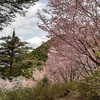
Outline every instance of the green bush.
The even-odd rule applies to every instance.
[[[37,85],[33,88],[26,88],[20,87],[15,89],[7,90],[6,91],[0,90],[0,100],[59,100],[57,99],[62,98],[68,95],[69,93],[70,95],[70,91],[76,91],[77,84],[74,82],[61,83],[57,83],[51,84],[45,76],[41,81],[37,83]]]
[[[7,100],[7,95],[6,95],[4,90],[2,89],[0,89],[0,100]]]
[[[4,100],[28,100],[29,99],[28,90],[29,89],[25,90],[27,89],[20,87],[17,89],[6,91],[6,93],[7,99]]]
[[[84,99],[85,100],[100,100],[100,69],[98,69],[94,71],[93,74],[85,76],[83,80],[80,82],[79,87],[79,91],[82,96]]]
[[[68,82],[66,83],[67,89],[71,91],[78,91],[78,83],[74,81],[69,82],[71,81]]]
[[[34,100],[32,96],[33,94],[33,90],[32,90],[28,88],[24,88],[20,87],[16,89],[6,90],[0,89],[0,100]]]
[[[54,100],[58,98],[61,98],[67,95],[68,95],[69,91],[67,90],[66,85],[65,83],[61,83],[51,84],[48,82],[46,78],[44,79],[35,86],[37,87],[33,88],[29,89],[30,88],[24,88],[20,87],[16,89],[10,90],[6,90],[5,92],[2,90],[0,90],[0,100]]]
[[[67,87],[66,83],[62,83],[50,84],[47,80],[45,77],[41,82],[40,81],[34,89],[34,95],[33,93],[34,100],[54,100],[58,98],[65,97],[63,96],[68,95],[69,91],[67,88]]]

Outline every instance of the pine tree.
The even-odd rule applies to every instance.
[[[2,29],[13,21],[14,21],[14,19],[16,16],[16,14],[20,14],[21,16],[25,16],[26,11],[27,13],[28,8],[30,8],[33,4],[34,6],[34,3],[38,0],[0,0],[0,30],[2,30]]]
[[[29,61],[27,57],[28,51],[30,48],[26,46],[27,42],[21,42],[21,39],[20,41],[19,37],[16,36],[15,32],[14,30],[12,36],[9,36],[0,38],[1,41],[3,41],[0,45],[0,72],[1,76],[9,78],[9,77],[13,76],[16,77],[14,76],[18,76],[23,73],[20,72],[24,69],[26,69],[26,67],[31,67],[32,63],[33,62]]]

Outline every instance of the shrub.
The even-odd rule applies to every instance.
[[[78,83],[74,81],[71,81],[70,83],[70,81],[66,83],[67,89],[70,91],[78,91]]]
[[[7,97],[4,90],[2,89],[0,89],[0,100],[7,100]]]
[[[10,90],[6,92],[7,98],[7,100],[29,100],[30,99],[29,96],[28,89],[20,87],[18,89]],[[31,91],[30,90],[30,92],[31,92]]]
[[[84,99],[85,100],[100,100],[100,69],[96,69],[98,70],[93,71],[93,74],[83,77],[85,78],[80,82],[79,87],[79,91],[83,97]]]
[[[76,83],[74,82],[60,83],[56,83],[52,84],[48,81],[47,77],[44,77],[41,81],[37,83],[37,85],[33,88],[29,88],[19,87],[14,89],[3,91],[5,90],[0,90],[0,100],[59,100],[57,99],[62,98],[69,94],[70,91],[75,91],[76,89]]]
[[[26,88],[20,87],[16,89],[6,90],[0,89],[0,100],[34,100],[32,94],[33,96],[33,90],[29,88]]]
[[[44,78],[41,82],[40,81],[34,89],[34,95],[33,93],[34,100],[55,100],[55,98],[60,98],[66,96],[64,95],[68,95],[69,91],[67,90],[66,83],[59,83],[51,84],[47,81],[46,77],[45,80]]]

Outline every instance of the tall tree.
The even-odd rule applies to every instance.
[[[60,37],[58,38],[62,40],[71,48],[69,49],[73,50],[73,54],[69,55],[68,54],[64,55],[67,58],[73,61],[73,62],[77,62],[79,65],[85,69],[87,73],[90,72],[92,73],[92,69],[97,68],[99,65],[100,67],[100,4],[99,0],[49,0],[48,4],[49,8],[47,9],[43,9],[44,13],[48,14],[50,16],[48,17],[47,17],[38,12],[38,16],[41,20],[42,22],[43,23],[38,26],[43,30],[46,31],[49,33],[49,37],[53,38],[56,37]],[[62,53],[60,52],[61,55],[63,55],[63,51]],[[63,33],[64,35],[64,36],[62,35]],[[67,52],[67,47],[66,50]],[[69,66],[70,68],[70,65]]]
[[[22,41],[15,35],[15,31],[14,30],[12,36],[9,36],[0,38],[1,41],[3,41],[0,45],[0,72],[1,76],[9,77],[12,76],[17,76],[23,73],[21,73],[22,69],[23,69],[31,67],[32,63],[31,61],[25,59],[29,59],[27,57],[28,50],[31,49],[25,45],[28,43],[24,42],[20,42]],[[27,65],[26,63],[27,60]]]
[[[30,8],[30,6],[34,5],[35,2],[39,0],[1,0],[0,3],[0,30],[2,30],[2,29],[13,21],[14,21],[14,17],[15,18],[17,13],[21,15],[21,16],[25,16],[25,12],[26,13],[28,8]]]

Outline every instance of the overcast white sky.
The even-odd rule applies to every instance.
[[[35,48],[38,47],[44,40],[44,42],[48,40],[48,38],[46,38],[47,33],[38,28],[37,24],[40,20],[38,19],[37,14],[36,15],[38,9],[41,9],[45,7],[47,3],[48,0],[39,0],[33,7],[32,6],[30,10],[29,8],[27,15],[26,13],[26,17],[22,17],[18,15],[17,18],[14,19],[17,21],[12,22],[11,25],[10,24],[7,28],[6,26],[3,31],[0,31],[0,37],[5,36],[12,35],[13,28],[15,28],[16,33],[17,37],[18,35],[22,41],[26,41],[31,43],[31,46]]]

